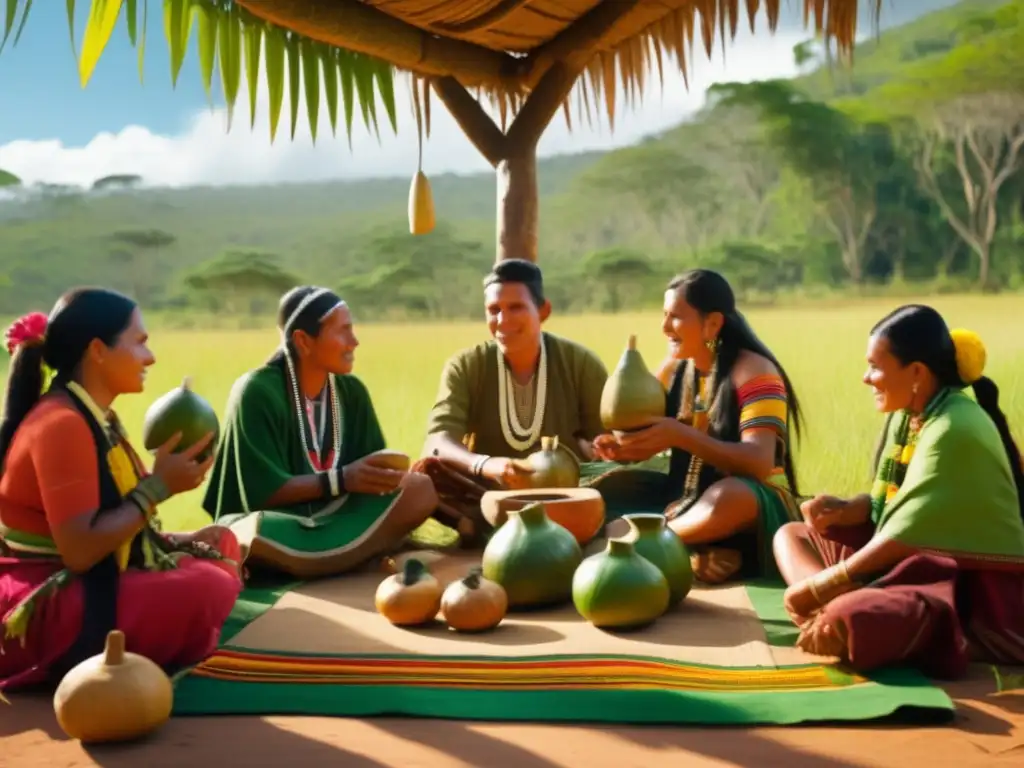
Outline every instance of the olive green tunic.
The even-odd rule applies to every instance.
[[[502,432],[499,411],[498,348],[495,341],[491,340],[455,354],[445,365],[436,399],[428,419],[427,435],[443,433],[470,446],[476,453],[520,459],[537,450],[539,439],[525,450],[518,451],[508,444]],[[546,405],[540,436],[558,436],[561,444],[571,449],[580,459],[584,459],[577,443],[578,438],[591,439],[605,431],[600,418],[600,398],[608,373],[600,358],[582,345],[549,333],[542,333],[542,341],[547,351],[547,386]]]

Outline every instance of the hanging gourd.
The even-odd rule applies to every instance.
[[[104,653],[86,659],[71,669],[63,678],[55,691],[53,704],[58,724],[69,737],[87,743],[126,741],[147,735],[164,724],[171,715],[173,703],[173,687],[169,678],[159,666],[146,657],[125,651],[125,635],[117,629],[107,635]]]
[[[462,632],[477,632],[489,630],[497,626],[505,616],[508,606],[508,599],[504,588],[498,584],[483,577],[481,568],[473,567],[465,578],[449,584],[442,595],[441,614],[450,628]]]
[[[436,223],[434,206],[430,184],[422,169],[423,155],[424,131],[422,109],[419,95],[414,83],[412,91],[418,134],[418,162],[417,171],[413,178],[409,194],[408,209],[410,232],[414,235],[423,235],[432,232]],[[424,82],[424,99],[430,84]]]
[[[441,584],[429,571],[422,561],[412,558],[405,562],[402,570],[384,579],[378,586],[375,596],[375,609],[392,624],[400,626],[412,626],[425,624],[435,618],[439,610],[443,591]]]
[[[572,452],[560,443],[557,436],[541,437],[541,449],[529,455],[525,461],[532,470],[530,481],[533,488],[568,488],[578,486],[580,477],[580,463]]]

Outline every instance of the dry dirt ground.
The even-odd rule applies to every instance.
[[[615,768],[662,766],[840,766],[913,766],[969,768],[1024,765],[1024,692],[987,696],[992,680],[969,679],[947,688],[959,707],[955,723],[945,726],[919,727],[894,726],[750,728],[589,727],[387,718],[364,720],[306,717],[265,717],[174,718],[154,736],[134,744],[87,748],[63,736],[55,722],[48,696],[15,695],[9,708],[0,704],[0,766],[61,768],[73,766],[129,766],[133,768],[231,766],[343,765],[347,768],[482,766],[517,766]]]

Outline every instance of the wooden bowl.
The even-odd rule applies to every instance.
[[[507,521],[507,513],[537,502],[542,503],[549,518],[572,533],[581,547],[593,539],[601,530],[605,521],[605,502],[599,491],[591,488],[542,488],[527,490],[488,491],[484,493],[481,500],[481,508],[484,518],[496,529]]]

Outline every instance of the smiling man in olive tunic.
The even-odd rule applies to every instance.
[[[484,280],[485,315],[492,339],[457,353],[444,366],[437,398],[429,416],[424,460],[419,463],[422,470],[432,476],[442,500],[442,509],[466,535],[465,517],[479,522],[479,498],[486,490],[498,488],[515,489],[529,487],[528,470],[516,461],[540,449],[541,436],[554,436],[582,462],[593,460],[592,439],[604,431],[600,416],[600,398],[608,373],[599,356],[577,343],[541,330],[553,308],[545,297],[542,274],[536,265],[526,260],[502,260]]]

